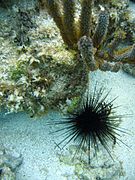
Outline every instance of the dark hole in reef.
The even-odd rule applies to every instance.
[[[3,169],[1,167],[0,169],[0,177],[2,174]]]

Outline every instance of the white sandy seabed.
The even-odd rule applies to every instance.
[[[56,139],[54,134],[48,134],[53,131],[56,130],[54,126],[47,126],[45,122],[56,120],[63,117],[57,112],[50,112],[45,116],[41,118],[37,119],[31,119],[24,113],[10,114],[6,115],[1,113],[0,118],[0,141],[4,146],[22,154],[23,158],[23,162],[18,170],[17,175],[17,180],[64,180],[62,174],[68,173],[73,170],[65,166],[60,163],[58,158],[56,155],[55,142],[59,142],[62,138]],[[91,73],[90,76],[91,86],[94,86],[97,81],[99,84],[104,85],[105,88],[110,90],[112,88],[111,92],[109,96],[112,98],[118,96],[118,98],[114,101],[115,105],[121,105],[117,110],[117,114],[129,114],[133,115],[129,118],[124,118],[120,126],[127,129],[131,131],[131,135],[123,135],[121,138],[122,141],[127,144],[131,149],[127,148],[123,145],[120,146],[116,145],[115,152],[119,160],[123,162],[123,167],[126,174],[121,180],[135,180],[135,78],[121,71],[117,73],[106,72],[102,72],[98,70],[98,71]]]

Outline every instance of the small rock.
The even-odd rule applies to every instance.
[[[17,167],[19,167],[21,165],[22,161],[22,156],[21,156],[17,158],[10,155],[5,155],[6,158],[4,162],[6,166],[10,167],[12,171],[15,171]]]
[[[124,64],[122,68],[125,72],[133,76],[135,76],[135,65],[131,64]]]
[[[0,180],[15,180],[16,178],[15,179],[15,174],[12,172],[10,168],[5,166],[5,167],[2,168],[2,172],[0,176]]]

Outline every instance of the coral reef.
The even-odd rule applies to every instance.
[[[30,113],[31,115],[36,114],[41,114],[47,111],[49,107],[55,108],[67,101],[66,100],[68,97],[69,99],[80,95],[81,91],[83,93],[87,83],[87,73],[84,73],[84,69],[79,67],[81,62],[74,58],[74,54],[66,50],[61,46],[54,45],[48,44],[45,48],[39,47],[41,46],[36,47],[32,47],[26,54],[22,54],[18,59],[18,62],[12,65],[7,73],[7,75],[4,80],[2,76],[0,86],[1,92],[1,102],[10,112],[15,111],[20,111],[24,110]],[[6,77],[8,77],[8,80],[6,80]],[[65,57],[63,60],[63,56]]]
[[[93,71],[97,70],[117,72],[121,68],[123,64],[134,64],[134,26],[129,26],[129,24],[135,25],[133,18],[131,21],[127,7],[127,1],[125,0],[120,4],[120,0],[110,1],[101,1],[99,6],[99,2],[90,0],[76,1],[60,0],[40,0],[37,4],[39,3],[40,14],[32,12],[31,14],[30,6],[27,8],[13,6],[10,10],[6,12],[6,21],[3,16],[0,16],[0,22],[2,23],[2,27],[0,30],[0,47],[1,53],[0,57],[1,61],[0,74],[0,96],[1,108],[5,108],[11,112],[23,111],[24,110],[30,112],[31,116],[35,114],[41,114],[47,112],[48,108],[68,109],[66,102],[68,100],[72,102],[84,93],[87,87],[89,71]],[[16,38],[18,46],[13,42]],[[50,17],[50,16],[54,19],[54,23]],[[10,21],[15,23],[9,23]]]
[[[127,38],[127,31],[122,30],[125,28],[121,26],[122,23],[127,18],[129,19],[128,15],[128,11],[126,15],[125,10],[126,9],[128,4],[124,1],[125,5],[123,8],[118,6],[118,2],[110,2],[110,4],[106,3],[106,7],[101,6],[101,10],[98,16],[98,19],[97,24],[95,27],[95,31],[91,33],[92,29],[92,13],[94,2],[91,0],[83,0],[81,4],[81,11],[80,18],[76,20],[75,20],[74,16],[75,12],[75,2],[72,2],[72,8],[68,5],[69,1],[61,1],[63,2],[61,6],[54,0],[53,0],[53,4],[57,4],[57,8],[54,9],[52,5],[49,0],[45,0],[47,1],[43,1],[49,6],[46,6],[50,15],[54,18],[53,19],[60,30],[63,39],[65,43],[69,48],[77,50],[77,46],[76,45],[80,38],[84,37],[82,36],[87,36],[88,38],[92,37],[93,46],[94,48],[90,47],[86,49],[85,50],[85,54],[86,54],[84,59],[86,60],[89,55],[90,51],[93,51],[94,56],[95,56],[92,61],[92,67],[93,65],[93,62],[95,58],[95,64],[99,64],[98,65],[99,68],[103,66],[104,66],[104,71],[107,66],[106,70],[109,70],[109,66],[111,71],[113,71],[112,68],[112,64],[106,63],[106,61],[114,62],[118,61],[122,63],[130,63],[135,64],[134,45],[133,46],[132,54],[129,50],[120,55],[117,55],[117,46],[119,46],[123,43],[122,40]],[[122,9],[120,13],[118,15],[118,10],[116,12],[118,16],[119,19],[115,20],[115,27],[113,24],[113,15],[110,9],[108,7],[113,5],[115,7],[117,4],[117,8]],[[60,9],[64,8],[63,13],[58,14],[59,19],[55,19],[57,18],[53,14],[58,12],[58,8]],[[110,44],[110,49],[107,48],[108,44]],[[80,44],[78,50],[82,49],[80,46],[82,44]],[[121,16],[125,13],[125,19],[124,17]],[[123,31],[124,36],[123,37],[121,33]],[[110,56],[110,52],[112,52],[111,57]],[[105,60],[105,67],[103,64]],[[83,53],[83,58],[84,56],[84,51]],[[90,68],[91,69],[93,70],[93,67]],[[103,59],[101,60],[99,61],[99,59]],[[96,63],[97,60],[98,62],[99,63]],[[113,27],[113,29],[110,28]],[[121,52],[123,51],[122,49]],[[90,62],[91,64],[91,59]],[[101,70],[103,69],[102,67]]]

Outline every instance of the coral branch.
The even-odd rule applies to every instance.
[[[101,44],[105,37],[108,29],[109,21],[109,16],[108,12],[104,10],[104,11],[102,10],[99,15],[99,17],[97,25],[93,38],[93,43],[94,47],[99,47],[100,43]]]
[[[63,40],[67,45],[70,44],[70,40],[68,39],[64,29],[62,15],[60,11],[60,6],[57,1],[53,0],[46,0],[45,3],[46,8],[47,8],[49,14],[53,19],[59,29]]]
[[[70,41],[69,47],[73,48],[72,46],[77,43],[76,31],[75,28],[74,22],[75,6],[75,1],[73,0],[63,0],[64,15],[63,20],[65,32],[68,38],[71,42]]]
[[[112,40],[110,44],[108,44],[108,48],[107,46],[109,56],[113,57],[114,53],[114,52],[121,42],[121,40],[125,39],[126,37],[126,33],[124,31],[120,30],[121,31],[116,32],[113,40]]]
[[[124,63],[128,63],[126,62],[133,64],[135,64],[135,44],[134,44],[131,50],[128,51],[120,55],[115,56],[113,61],[121,62]]]
[[[105,61],[104,63],[99,66],[99,69],[103,71],[109,71],[114,72],[118,72],[121,67],[121,63],[118,62],[118,63],[113,64],[109,62]]]
[[[83,0],[82,3],[82,7],[80,19],[80,37],[85,36],[83,35],[89,36],[90,34],[91,17],[92,12],[93,0]]]
[[[94,58],[93,49],[93,44],[91,38],[87,37],[88,36],[83,36],[83,38],[82,36],[78,42],[78,49],[80,52],[82,56],[82,58],[84,62],[84,64],[85,62],[87,66],[90,71],[93,71],[97,69],[96,62]]]

